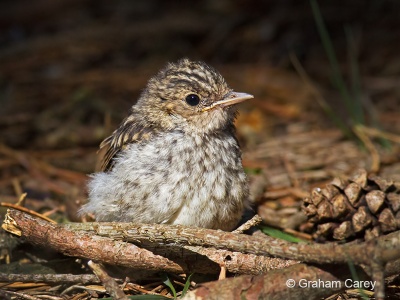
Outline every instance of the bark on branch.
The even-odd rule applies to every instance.
[[[357,265],[368,265],[373,280],[376,280],[375,292],[380,300],[384,294],[383,276],[386,264],[386,272],[397,272],[400,259],[400,232],[395,232],[364,243],[333,244],[296,244],[274,239],[267,236],[250,236],[214,230],[157,224],[101,223],[70,224],[56,225],[15,210],[9,210],[3,225],[4,229],[22,236],[31,243],[51,248],[70,256],[77,256],[113,264],[146,270],[161,270],[177,273],[185,272],[218,273],[218,265],[222,265],[231,271],[241,273],[262,273],[270,268],[272,260],[265,255],[270,255],[320,264],[333,263],[342,265],[350,261]],[[329,278],[333,277],[341,279],[331,272],[306,266],[300,275],[304,278]],[[284,278],[292,275],[290,270],[298,270],[293,266],[274,273],[281,289],[286,291]],[[244,277],[236,281],[254,280],[261,284],[266,284],[270,279],[269,275],[258,277]],[[130,243],[140,244],[153,251],[142,249]],[[321,292],[318,290],[310,293],[319,297]],[[266,289],[257,291],[264,293],[270,290],[267,284]],[[277,262],[280,267],[285,266],[283,261]],[[294,260],[287,263],[294,264]],[[329,293],[334,292],[328,288]]]
[[[400,258],[400,230],[367,242],[340,244],[335,243],[321,244],[297,244],[277,239],[267,236],[251,236],[201,228],[194,228],[177,225],[120,223],[102,223],[71,223],[64,225],[71,229],[96,233],[97,235],[110,237],[117,240],[122,240],[138,244],[142,243],[173,244],[209,247],[259,255],[267,255],[313,263],[347,263],[350,259],[353,263],[370,265],[371,259],[375,259],[382,263],[392,261]]]
[[[281,268],[297,263],[293,261],[225,250],[220,250],[195,246],[188,246],[184,247],[175,245],[148,244],[150,251],[132,244],[97,235],[94,232],[75,230],[64,224],[53,224],[16,210],[10,209],[3,224],[4,229],[25,238],[29,242],[44,247],[48,247],[69,256],[80,257],[126,267],[151,271],[163,271],[175,273],[189,273],[193,272],[211,274],[217,274],[222,265],[230,272],[242,274],[260,274],[272,269]]]
[[[111,264],[135,268],[152,271],[159,270],[160,266],[174,273],[186,271],[180,265],[162,256],[156,255],[149,251],[138,247],[130,243],[119,241],[89,233],[67,230],[59,225],[50,223],[16,210],[10,209],[7,214],[2,227],[7,231],[18,234],[30,243],[44,247],[53,249],[68,256],[73,256],[100,261]]]
[[[310,266],[303,264],[297,264],[284,269],[273,270],[266,274],[257,276],[245,275],[233,278],[228,278],[224,280],[209,282],[202,284],[193,291],[189,292],[182,300],[208,299],[210,300],[251,299],[300,299],[298,300],[320,299],[341,291],[346,289],[345,279],[351,278],[348,267],[343,265],[325,268],[314,266]],[[360,268],[357,271],[360,276],[360,280],[367,280],[367,277]],[[319,284],[319,288],[315,287]]]

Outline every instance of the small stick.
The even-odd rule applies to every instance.
[[[15,209],[16,210],[24,212],[28,214],[32,215],[49,222],[53,224],[58,224],[55,221],[47,217],[32,210],[26,208],[17,204],[14,204],[5,202],[1,202],[0,205],[1,206]],[[25,195],[26,197],[26,193],[24,194],[22,194],[22,196]],[[21,197],[20,200],[19,199],[18,204],[21,200]]]
[[[262,222],[262,219],[257,213],[253,218],[247,221],[243,224],[233,231],[232,232],[232,233],[236,233],[238,234],[242,233],[247,230],[257,225]]]
[[[113,299],[122,300],[129,300],[129,299],[122,290],[114,279],[108,275],[103,266],[100,264],[94,263],[91,259],[88,263],[88,265],[103,284],[105,288],[110,295]]]
[[[68,274],[20,274],[0,273],[0,282],[22,282],[37,283],[41,282],[50,283],[79,283],[84,284],[95,283],[99,283],[100,281],[95,275],[91,274],[82,274],[78,275]]]
[[[373,173],[377,173],[379,170],[381,162],[380,156],[378,151],[374,144],[372,142],[370,138],[363,129],[363,128],[357,125],[352,128],[354,132],[357,136],[363,143],[371,155],[371,164],[370,171]]]

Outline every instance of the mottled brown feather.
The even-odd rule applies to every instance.
[[[105,172],[111,170],[114,164],[114,159],[120,152],[126,148],[129,144],[136,143],[148,140],[152,136],[157,133],[157,129],[150,127],[148,123],[146,125],[142,122],[134,115],[129,115],[123,122],[111,135],[102,141],[100,145],[100,149],[107,149],[101,163],[101,171]]]
[[[100,171],[108,171],[112,169],[115,162],[115,157],[130,144],[143,142],[153,137],[159,133],[174,129],[177,130],[176,125],[170,119],[170,115],[179,115],[185,119],[193,118],[195,120],[202,121],[201,114],[202,107],[210,105],[214,101],[218,101],[231,91],[224,79],[220,74],[211,67],[201,62],[193,62],[187,59],[182,59],[176,64],[170,64],[151,79],[139,99],[136,105],[132,107],[131,113],[114,132],[101,143],[100,148],[104,154],[101,164]],[[191,107],[184,103],[184,99],[190,93],[194,93],[199,95],[203,101],[196,107]],[[235,130],[231,121],[224,124],[231,130]]]

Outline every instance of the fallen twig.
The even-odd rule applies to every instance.
[[[381,262],[385,263],[400,258],[400,230],[370,241],[359,243],[336,244],[338,243],[318,244],[315,243],[309,244],[298,243],[298,244],[276,239],[268,236],[250,236],[246,235],[201,228],[195,228],[176,225],[149,224],[116,223],[100,222],[92,223],[74,223],[64,224],[65,227],[76,230],[82,230],[95,233],[99,235],[136,243],[145,242],[150,242],[160,244],[200,245],[204,247],[209,247],[259,255],[268,255],[314,263],[345,263],[350,260],[357,264],[370,264],[371,259],[378,256]]]
[[[69,256],[75,256],[100,261],[111,264],[151,271],[160,270],[160,268],[173,273],[181,273],[185,271],[180,265],[168,259],[136,246],[132,244],[114,240],[110,238],[101,237],[91,233],[87,233],[68,230],[58,225],[47,222],[22,212],[10,209],[6,217],[2,226],[5,230],[19,235],[23,237],[29,242],[44,247],[52,249]],[[114,255],[107,255],[109,253]]]
[[[229,249],[238,255],[255,255],[251,257],[247,257],[246,261],[262,260],[265,255],[272,255],[316,263],[328,263],[343,264],[350,261],[356,265],[366,265],[371,273],[372,278],[377,281],[375,292],[379,299],[384,293],[384,286],[383,282],[384,266],[400,260],[400,231],[394,232],[363,243],[334,244],[295,244],[265,236],[259,237],[207,229],[187,227],[175,225],[116,223],[77,223],[62,225],[54,225],[18,211],[10,210],[3,225],[4,229],[11,231],[15,229],[30,242],[52,248],[67,255],[84,257],[113,264],[148,270],[166,270],[174,273],[192,271],[210,273],[218,273],[213,269],[213,265],[201,263],[197,253],[209,251],[223,261],[228,270],[228,261],[234,256],[221,256],[223,250],[207,249],[199,246]],[[165,255],[170,256],[172,260],[156,255],[149,251],[118,240],[123,240],[141,244],[146,247],[150,247],[155,253],[161,252]],[[191,259],[183,258],[185,251],[192,250]]]
[[[51,223],[55,224],[57,223],[53,220],[43,215],[32,210],[26,208],[17,204],[14,204],[5,202],[1,202],[0,205],[0,206],[4,207],[13,208],[13,209],[21,211],[34,216],[42,219],[46,221]],[[26,197],[26,194],[25,195]]]
[[[217,300],[246,299],[320,299],[346,289],[346,284],[352,284],[348,280],[351,276],[346,266],[336,266],[328,271],[320,267],[297,264],[284,269],[275,270],[271,271],[266,274],[257,276],[245,275],[233,278],[228,278],[224,280],[209,282],[202,284],[194,290],[187,293],[182,299],[188,300],[201,299]],[[359,274],[363,273],[359,268]],[[362,279],[366,278],[364,273]]]
[[[50,248],[69,256],[80,257],[127,267],[152,271],[156,270],[177,273],[191,272],[213,274],[218,273],[220,265],[224,265],[229,272],[244,274],[257,274],[264,273],[272,269],[281,268],[298,263],[295,261],[282,259],[224,250],[220,250],[198,246],[163,245],[155,243],[142,243],[147,249],[140,248],[132,244],[105,237],[101,237],[90,231],[85,232],[69,228],[69,226],[52,224],[15,210],[9,210],[3,225],[4,229],[12,233],[16,233],[25,238],[28,242],[44,247]]]
[[[53,283],[76,283],[85,284],[94,283],[98,283],[101,281],[95,275],[91,274],[82,274],[78,275],[70,274],[18,274],[0,273],[0,282],[32,282],[36,283],[40,282]]]
[[[127,297],[114,279],[108,275],[104,268],[100,264],[94,263],[91,259],[88,263],[88,265],[96,275],[101,281],[107,291],[113,299],[122,300],[128,300],[128,297]]]
[[[256,214],[254,217],[243,224],[233,231],[231,232],[236,233],[242,233],[247,230],[257,225],[262,222],[262,220],[260,216]]]

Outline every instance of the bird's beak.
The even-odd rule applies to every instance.
[[[226,95],[223,99],[220,100],[215,102],[208,106],[203,108],[202,111],[207,111],[214,108],[219,106],[221,107],[225,107],[229,106],[254,98],[254,96],[250,94],[237,92],[230,92],[230,93]]]

